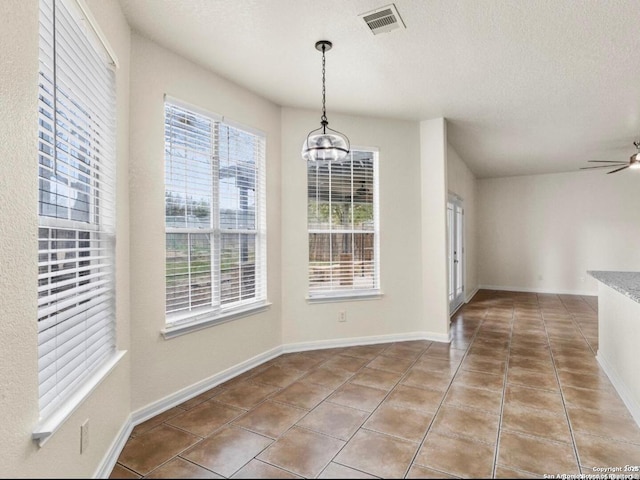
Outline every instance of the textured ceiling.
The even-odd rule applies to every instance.
[[[449,141],[478,177],[576,171],[590,159],[625,160],[636,151],[632,143],[640,133],[640,0],[398,0],[394,2],[407,28],[374,36],[358,15],[391,3],[387,0],[120,0],[130,25],[141,34],[280,105],[321,109],[321,55],[313,48],[316,40],[330,39],[335,46],[327,55],[327,109],[329,120],[332,112],[403,119],[420,120],[443,116],[449,120]]]

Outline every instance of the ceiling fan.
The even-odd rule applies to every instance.
[[[593,160],[589,160],[589,162],[598,163],[603,163],[607,165],[601,165],[589,167],[582,167],[581,169],[608,168],[620,167],[606,173],[608,174],[615,173],[624,169],[629,168],[636,169],[640,169],[640,141],[634,141],[633,143],[637,150],[637,152],[631,155],[628,162],[613,161]]]

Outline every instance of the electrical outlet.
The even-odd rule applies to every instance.
[[[339,311],[338,314],[338,322],[346,322],[346,311]]]
[[[89,419],[87,419],[81,424],[80,437],[81,442],[80,447],[80,452],[81,454],[85,452],[87,450],[89,442]]]

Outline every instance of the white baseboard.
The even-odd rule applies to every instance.
[[[480,287],[476,287],[471,293],[466,295],[465,299],[465,303],[469,303],[472,299],[478,292],[480,289]]]
[[[113,442],[95,473],[93,478],[108,478],[112,471],[122,450],[124,447],[134,427],[131,414],[127,419]]]
[[[635,400],[629,389],[611,365],[611,364],[599,351],[596,357],[596,359],[605,372],[634,419],[637,425],[640,427],[640,405],[636,399]]]
[[[285,353],[334,348],[395,342],[417,340],[424,340],[451,343],[451,333],[447,334],[441,334],[430,332],[409,332],[411,333],[392,334],[361,337],[354,337],[305,342],[290,343],[282,345]]]
[[[561,290],[553,290],[545,288],[512,287],[508,286],[484,285],[480,285],[478,289],[489,290],[508,291],[546,294],[567,295],[596,296],[598,291]]]

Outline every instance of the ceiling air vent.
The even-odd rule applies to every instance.
[[[372,33],[376,35],[382,33],[389,32],[396,29],[402,28],[406,28],[394,4],[388,5],[360,15],[363,19]]]

